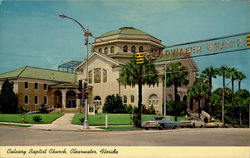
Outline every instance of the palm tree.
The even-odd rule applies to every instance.
[[[237,71],[238,73],[237,69],[233,68],[229,68],[228,70],[228,74],[231,78],[232,90],[234,93],[234,81],[236,77]]]
[[[197,102],[198,100],[199,110],[199,117],[200,119],[201,110],[201,106],[200,102],[202,98],[205,98],[209,96],[210,92],[209,88],[209,84],[204,80],[202,79],[204,78],[198,78],[192,87],[188,90],[188,94],[189,98],[194,98]]]
[[[238,82],[238,90],[242,89],[241,88],[241,80],[245,79],[246,78],[245,74],[241,73],[243,72],[237,71],[236,75],[235,73],[235,78]]]
[[[202,70],[202,74],[204,74],[208,80],[210,93],[211,95],[212,89],[212,79],[217,77],[215,76],[218,75],[219,72],[218,69],[217,69],[212,66],[211,66],[207,68],[203,71]]]
[[[228,78],[229,78],[229,67],[227,66],[222,66],[218,69],[219,71],[219,75],[222,76],[223,80],[223,86],[222,101],[222,121],[224,124],[224,111],[225,97],[225,91],[224,93],[225,89],[225,79]]]
[[[151,61],[144,59],[144,63],[142,64],[136,64],[136,59],[134,58],[132,58],[129,63],[128,63],[122,68],[121,73],[121,79],[122,83],[130,85],[138,85],[138,120],[137,124],[134,125],[141,128],[141,116],[142,98],[142,85],[147,84],[154,84],[158,81],[158,77],[157,72],[154,65],[151,62]]]
[[[212,87],[213,87],[212,83],[212,79],[217,77],[215,76],[219,74],[219,73],[218,69],[213,67],[214,66],[211,66],[202,71],[202,74],[205,75],[206,79],[207,78],[209,86],[209,96],[211,96],[212,92]],[[211,107],[210,98],[211,97],[207,98],[206,102],[206,106],[208,106],[208,113],[211,113]]]
[[[185,85],[187,85],[189,83],[188,76],[188,72],[186,68],[179,62],[174,62],[176,63],[171,63],[167,65],[166,70],[166,86],[169,86],[174,85],[174,97],[175,107],[174,109],[175,113],[175,121],[177,121],[177,90],[178,86]]]

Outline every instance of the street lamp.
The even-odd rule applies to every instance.
[[[83,34],[85,37],[86,54],[86,58],[85,60],[86,60],[85,66],[86,72],[85,70],[86,83],[88,83],[88,43],[89,45],[88,41],[88,37],[93,35],[91,33],[90,31],[89,33],[89,30],[84,28],[81,23],[74,19],[70,17],[63,14],[59,14],[61,15],[57,15],[61,18],[67,18],[74,21],[75,22],[80,26],[83,32]],[[84,114],[84,125],[83,123],[84,129],[88,129],[89,128],[88,125],[88,99],[85,99]]]

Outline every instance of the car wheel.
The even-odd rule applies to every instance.
[[[200,128],[203,128],[203,125],[201,125]]]
[[[165,127],[164,126],[162,123],[159,127],[159,130],[161,130]]]
[[[171,129],[176,129],[178,127],[176,126],[175,126]]]
[[[149,127],[145,127],[145,130],[149,130]]]
[[[195,124],[193,124],[192,128],[195,128]]]

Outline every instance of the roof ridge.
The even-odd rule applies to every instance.
[[[58,72],[63,73],[75,74],[76,73],[62,71],[51,69],[47,68],[43,68],[31,66],[25,66],[27,67],[36,69],[45,70],[54,71]]]
[[[28,66],[26,65],[27,66],[23,67],[23,69],[17,76],[17,78],[26,70]]]

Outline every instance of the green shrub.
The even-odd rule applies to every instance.
[[[29,112],[22,106],[18,108],[20,109],[19,110],[18,109],[19,113],[23,114],[27,112]]]
[[[139,117],[138,113],[133,113],[135,114],[131,115],[131,119],[134,126],[137,127],[141,127],[141,120],[139,120]]]
[[[126,111],[126,112],[130,114],[134,113],[134,109],[132,105],[130,103],[129,105],[125,105]]]
[[[40,113],[48,113],[49,112],[46,107],[45,104],[41,104],[39,110]]]
[[[123,104],[122,99],[118,94],[114,95],[115,94],[107,96],[103,107],[103,112],[106,113],[126,113],[126,109],[124,105]]]
[[[32,118],[34,122],[38,122],[42,121],[42,116],[38,115],[33,116]]]
[[[152,104],[149,108],[148,113],[149,114],[156,114],[156,112]]]

